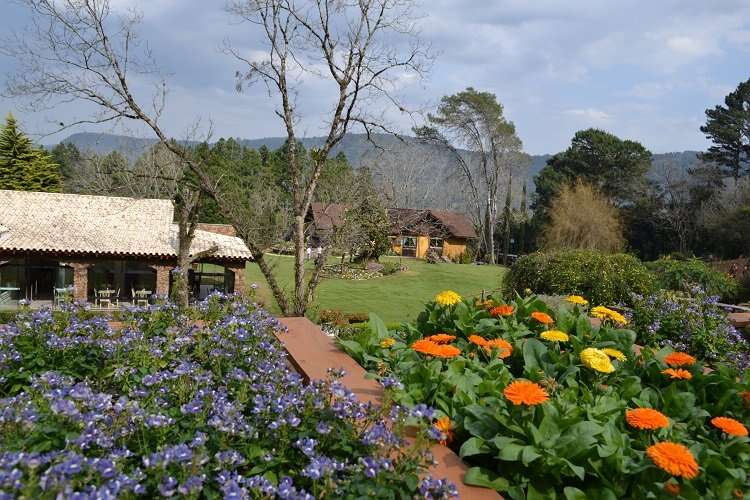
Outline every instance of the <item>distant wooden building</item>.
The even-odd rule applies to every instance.
[[[465,214],[449,211],[430,209],[418,209],[388,208],[387,212],[390,222],[390,235],[392,251],[399,255],[424,259],[431,249],[441,256],[453,259],[465,253],[469,241],[477,238],[474,226]],[[342,225],[347,205],[324,203],[313,203],[308,214],[308,233],[313,245],[325,240],[328,233],[334,228]]]

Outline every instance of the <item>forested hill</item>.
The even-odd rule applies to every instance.
[[[398,157],[402,155],[413,157],[419,155],[433,162],[437,171],[446,169],[451,160],[433,148],[417,144],[414,138],[410,137],[397,138],[389,135],[375,135],[374,139],[378,147],[373,146],[364,134],[348,134],[334,150],[333,154],[343,152],[354,167],[376,161],[383,152],[390,152]],[[61,142],[71,142],[82,151],[90,151],[101,155],[116,150],[131,159],[135,159],[145,150],[156,142],[155,140],[103,133],[76,133]],[[690,168],[698,162],[696,150],[670,153],[654,154],[653,161],[654,169],[668,164],[681,169]],[[285,142],[282,136],[257,139],[238,139],[243,145],[258,149],[264,145],[270,149],[277,149]],[[544,166],[551,155],[533,155],[527,173],[527,179],[532,179]],[[318,146],[323,143],[324,137],[311,137],[301,139],[306,148]]]

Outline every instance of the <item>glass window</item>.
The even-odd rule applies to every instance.
[[[430,247],[433,248],[438,248],[442,249],[443,245],[443,239],[441,238],[430,238]]]
[[[221,265],[209,263],[194,263],[189,274],[191,291],[194,297],[198,300],[202,300],[213,291],[217,290],[227,293],[233,291],[233,281],[229,275],[233,278],[233,273]]]
[[[411,236],[407,236],[402,238],[402,246],[408,248],[416,248],[416,238]]]

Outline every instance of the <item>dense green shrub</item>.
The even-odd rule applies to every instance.
[[[699,285],[707,294],[721,297],[723,301],[735,300],[740,286],[735,279],[724,273],[716,270],[697,258],[679,259],[663,258],[645,265],[654,273],[656,286],[661,289],[681,291],[689,291],[692,286]]]
[[[622,303],[629,304],[631,293],[645,294],[652,289],[652,275],[636,257],[626,254],[612,254],[583,250],[572,250],[555,252],[537,252],[521,257],[512,266],[507,279],[506,284],[509,289],[521,293],[528,288],[536,293],[553,295],[568,294],[578,294],[587,297],[593,305]]]

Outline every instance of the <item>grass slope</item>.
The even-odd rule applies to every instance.
[[[479,295],[483,290],[491,290],[499,288],[506,269],[500,266],[486,266],[451,264],[430,264],[414,259],[405,258],[401,260],[409,269],[405,272],[374,279],[360,281],[336,279],[326,279],[318,287],[315,304],[309,314],[325,309],[338,309],[347,313],[362,312],[366,313],[374,312],[387,322],[396,322],[413,320],[422,308],[423,304],[432,299],[437,292],[446,289],[451,289],[464,296]],[[281,277],[281,286],[290,291],[293,285],[293,261],[291,256],[266,255],[266,259],[276,266],[275,271],[276,275]],[[262,275],[257,265],[250,263],[248,267],[248,283],[256,282],[259,286],[258,294],[275,314],[279,312]],[[382,261],[390,259],[397,261],[396,257],[383,257]]]

